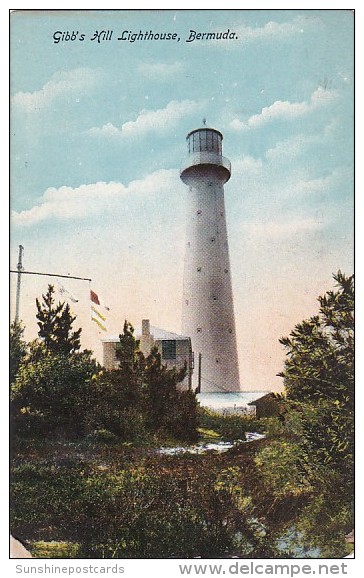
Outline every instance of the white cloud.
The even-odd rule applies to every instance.
[[[298,156],[308,149],[313,144],[321,142],[323,139],[317,135],[311,136],[300,134],[278,142],[274,147],[272,147],[266,151],[265,155],[268,160],[277,162],[281,161],[286,163],[288,159],[291,159]]]
[[[315,218],[311,218],[311,217],[299,219],[279,221],[280,220],[272,220],[263,222],[251,223],[247,224],[248,234],[252,240],[257,239],[262,240],[263,238],[265,243],[274,240],[283,240],[317,231],[323,228],[324,224],[322,216]]]
[[[177,170],[171,169],[169,170],[159,170],[147,175],[144,179],[132,181],[127,186],[117,182],[100,182],[89,184],[85,184],[75,188],[65,186],[58,188],[48,188],[43,195],[38,204],[27,210],[19,212],[13,211],[11,218],[13,225],[27,226],[36,224],[53,218],[61,220],[74,219],[84,219],[94,214],[106,215],[112,213],[118,209],[123,198],[127,195],[149,195],[175,189],[180,184]]]
[[[353,172],[352,167],[348,166],[342,166],[336,168],[330,173],[325,176],[314,178],[310,178],[304,175],[304,171],[301,171],[301,179],[298,172],[294,171],[289,182],[288,181],[286,187],[282,186],[282,198],[287,197],[302,199],[307,196],[321,194],[322,199],[325,197],[329,198],[330,194],[335,190],[340,190],[344,196],[344,191],[352,190]],[[335,206],[334,200],[332,203],[327,203],[327,211],[333,210]],[[295,179],[295,173],[297,176]]]
[[[95,70],[88,68],[78,68],[68,71],[63,71],[55,73],[51,78],[40,90],[32,92],[17,92],[12,98],[12,105],[27,112],[38,111],[50,106],[55,100],[66,95],[79,95],[84,93],[93,88],[96,82],[96,77]]]
[[[273,241],[292,239],[311,240],[310,234],[319,231],[325,232],[328,227],[336,223],[352,210],[350,198],[352,187],[352,166],[337,166],[332,172],[321,175],[314,174],[310,167],[291,162],[291,157],[283,164],[280,157],[288,143],[279,143],[278,149],[270,149],[271,153],[264,159],[249,157],[232,160],[233,171],[230,185],[234,200],[234,212],[242,216],[236,230],[236,235],[240,236],[240,228],[250,227],[246,235],[252,242],[262,244],[265,238]],[[300,147],[299,139],[296,148]]]
[[[273,39],[289,37],[298,33],[302,33],[304,30],[305,22],[300,16],[289,22],[278,23],[273,21],[270,21],[262,27],[253,28],[248,26],[241,26],[237,28],[237,33],[240,39],[244,42],[252,41],[258,39]]]
[[[173,63],[156,62],[152,63],[141,62],[138,68],[140,72],[145,76],[150,79],[156,80],[156,81],[168,79],[173,76],[180,73],[184,69],[184,65],[180,62],[177,61]]]
[[[263,163],[261,159],[257,159],[249,155],[239,159],[232,160],[233,173],[234,177],[239,175],[242,176],[250,175],[255,176],[260,173],[263,167]]]
[[[263,108],[260,113],[252,116],[245,122],[235,118],[230,124],[231,128],[238,130],[247,130],[261,126],[275,120],[291,120],[300,117],[332,102],[337,96],[337,91],[325,89],[319,86],[313,93],[308,101],[292,103],[288,101],[275,101],[272,105]]]
[[[98,127],[93,127],[87,131],[92,136],[118,137],[119,137],[121,133],[121,129],[119,129],[114,125],[111,123],[107,123],[100,128]]]
[[[252,27],[244,24],[230,27],[231,31],[236,33],[237,41],[227,41],[215,40],[211,42],[217,47],[228,49],[232,49],[240,47],[244,44],[257,41],[273,41],[277,42],[301,35],[307,30],[308,26],[311,28],[314,22],[313,18],[299,16],[288,22],[280,22],[270,21],[263,26]]]
[[[129,121],[123,124],[120,129],[116,127],[110,122],[100,128],[98,127],[93,127],[87,132],[93,136],[119,137],[122,136],[139,136],[151,132],[170,129],[183,117],[201,110],[204,103],[188,100],[182,101],[171,101],[165,108],[154,110],[142,110],[135,121]]]

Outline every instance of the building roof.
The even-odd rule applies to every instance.
[[[187,134],[186,139],[186,140],[194,133],[202,131],[212,131],[219,134],[222,140],[223,138],[223,134],[218,130],[211,127],[204,126],[199,128],[198,128],[191,131]]]
[[[259,402],[265,399],[271,398],[272,399],[276,399],[274,392],[270,392],[265,394],[264,394],[250,402],[249,405],[256,405],[258,401]]]
[[[246,407],[253,401],[258,399],[270,393],[266,391],[242,391],[238,392],[229,392],[203,393],[197,394],[197,399],[203,407],[218,409]]]
[[[154,340],[171,340],[182,341],[189,340],[189,337],[178,334],[161,329],[151,325],[150,328],[150,334]],[[103,342],[119,342],[119,335],[114,336],[110,335],[105,337],[100,340]],[[135,328],[134,333],[135,337],[139,339],[142,334],[142,330],[139,328]]]

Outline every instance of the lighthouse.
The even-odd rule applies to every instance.
[[[182,333],[191,337],[195,360],[198,364],[198,370],[194,372],[194,387],[200,386],[200,393],[240,391],[240,385],[233,300],[224,197],[224,184],[230,179],[231,167],[229,160],[222,156],[222,145],[223,135],[218,130],[206,127],[204,119],[204,126],[189,133],[186,138],[188,151],[188,157],[181,167],[180,178],[189,188],[187,195],[187,212],[182,314]]]

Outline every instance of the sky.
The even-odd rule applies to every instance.
[[[317,297],[334,287],[333,272],[354,273],[353,100],[354,91],[353,16],[349,10],[305,10],[245,10],[23,11],[12,13],[10,67],[11,109],[11,231],[10,264],[16,270],[19,244],[24,246],[24,270],[91,278],[91,287],[110,306],[106,316],[107,336],[120,334],[125,318],[139,327],[143,318],[168,331],[180,333],[187,187],[179,180],[179,169],[187,153],[185,138],[189,131],[202,126],[202,119],[224,134],[223,153],[232,163],[232,179],[224,186],[234,300],[241,387],[245,390],[280,390],[285,352],[278,339],[289,334],[295,324],[318,312]],[[89,282],[23,274],[20,307],[27,340],[37,336],[35,299],[46,292],[48,283],[60,284],[79,301],[69,303],[77,317],[75,328],[82,326],[82,346],[92,349],[101,362],[101,338],[106,336],[90,318]],[[191,29],[197,33],[221,32],[233,38],[188,41]],[[171,40],[132,40],[138,32],[177,35]],[[16,274],[11,276],[11,302],[14,315]],[[65,40],[67,31],[75,40]]]

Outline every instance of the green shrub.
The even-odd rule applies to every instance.
[[[263,539],[257,521],[251,497],[242,490],[240,468],[217,468],[210,462],[201,462],[199,470],[184,466],[184,461],[178,460],[161,463],[158,459],[143,465],[131,466],[120,471],[110,471],[71,462],[60,465],[41,463],[34,465],[25,464],[14,468],[12,476],[12,512],[11,527],[18,534],[35,541],[53,541],[80,544],[76,556],[89,558],[112,557],[129,558],[208,557],[223,556],[239,551],[251,556],[262,547],[262,538],[267,551],[271,552],[269,542]]]
[[[300,446],[286,441],[275,441],[259,450],[255,458],[256,465],[263,478],[265,484],[271,491],[273,496],[277,496],[298,495],[304,493],[310,492],[312,488],[308,481],[304,471],[301,469],[302,457],[302,452]]]
[[[99,366],[88,351],[71,355],[51,354],[45,354],[38,359],[30,354],[20,367],[16,380],[11,391],[12,416],[14,431],[19,436],[26,436],[67,437],[78,437],[85,434],[85,417],[89,401],[89,386],[93,377],[99,370]]]

